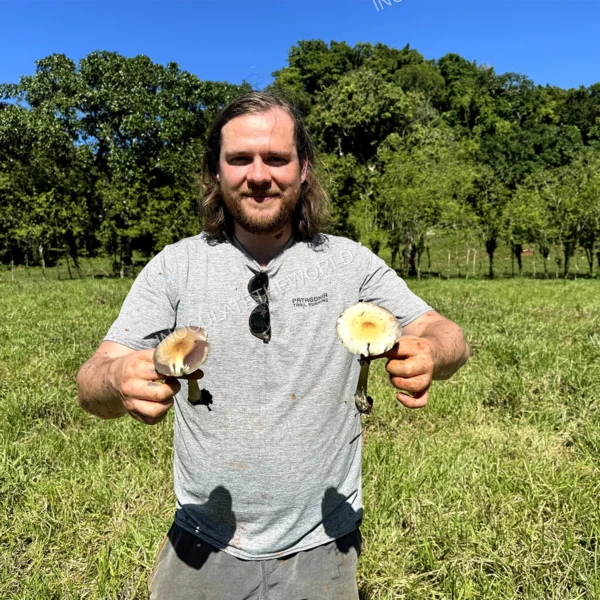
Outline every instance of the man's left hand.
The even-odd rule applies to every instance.
[[[409,408],[420,408],[426,406],[428,399],[428,390],[432,381],[434,369],[434,360],[432,347],[426,338],[413,336],[402,336],[397,344],[390,351],[372,358],[380,358],[387,357],[386,369],[390,376],[391,383],[402,392],[397,393],[397,399],[405,406]]]

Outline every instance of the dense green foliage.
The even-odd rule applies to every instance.
[[[301,107],[322,156],[318,166],[334,202],[333,232],[362,240],[376,252],[386,248],[403,275],[420,273],[421,258],[434,236],[458,235],[466,245],[483,247],[489,258],[489,275],[493,277],[496,248],[507,245],[521,269],[523,251],[540,253],[545,269],[552,251],[567,276],[576,249],[585,250],[590,275],[600,255],[600,84],[568,90],[538,86],[522,74],[500,73],[454,54],[428,61],[413,48],[303,40],[290,49],[287,65],[275,73],[271,88],[287,94]],[[202,81],[171,63],[161,67],[142,55],[131,59],[109,52],[94,52],[76,64],[63,55],[53,55],[37,62],[34,75],[23,77],[18,84],[0,85],[0,262],[42,264],[64,255],[77,268],[79,257],[101,253],[113,257],[115,270],[124,273],[135,249],[149,256],[167,243],[199,231],[197,177],[207,125],[222,106],[251,87]]]
[[[412,281],[411,288],[445,315],[461,324],[472,349],[472,359],[448,382],[433,382],[428,408],[415,412],[401,407],[379,360],[371,376],[370,389],[375,399],[375,414],[363,418],[364,550],[358,565],[363,600],[483,599],[488,600],[591,599],[600,597],[600,513],[598,504],[600,451],[600,302],[595,281],[498,280],[494,281]],[[0,598],[8,600],[143,600],[156,550],[174,515],[175,503],[172,488],[172,411],[165,421],[151,428],[128,417],[106,422],[84,413],[76,403],[75,373],[89,357],[116,316],[131,282],[112,279],[61,281],[49,276],[48,281],[0,283],[0,486]]]

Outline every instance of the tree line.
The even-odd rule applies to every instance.
[[[520,269],[524,248],[535,247],[543,258],[545,272],[552,247],[560,249],[563,274],[568,275],[570,261],[578,249],[584,249],[591,275],[600,260],[600,83],[575,89],[536,85],[523,74],[498,74],[491,68],[449,53],[438,60],[427,60],[410,46],[398,49],[379,44],[348,44],[312,40],[300,42],[289,50],[287,65],[274,73],[270,89],[283,93],[298,104],[320,152],[319,168],[334,204],[331,232],[361,240],[376,252],[388,247],[393,265],[404,275],[419,275],[422,257],[435,237],[451,234],[474,246],[484,244],[489,260],[489,276],[494,277],[494,256],[499,244],[507,244]],[[172,63],[162,66],[143,56],[128,58],[113,52],[93,52],[77,63],[58,53],[37,61],[34,74],[22,77],[17,84],[0,84],[0,263],[47,265],[63,257],[77,270],[81,256],[110,255],[116,272],[123,276],[131,266],[134,250],[150,256],[165,245],[200,231],[197,182],[205,135],[213,117],[233,98],[252,89],[249,84],[203,81]]]

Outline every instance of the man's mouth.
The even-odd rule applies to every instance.
[[[257,202],[261,202],[275,198],[279,195],[275,194],[268,195],[260,194],[246,194],[243,196],[251,199]]]

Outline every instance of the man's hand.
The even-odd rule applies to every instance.
[[[111,379],[113,386],[121,399],[126,410],[132,417],[146,424],[156,424],[164,418],[174,402],[173,396],[179,392],[181,386],[178,380],[174,378],[166,378],[155,370],[153,362],[154,349],[133,352],[115,359],[111,366]],[[203,375],[202,371],[197,371],[193,374],[185,377],[189,379],[200,379]]]
[[[426,338],[413,336],[402,336],[397,344],[390,351],[372,358],[387,357],[386,369],[389,374],[391,383],[402,392],[397,393],[397,399],[405,406],[409,408],[420,408],[426,406],[428,399],[428,390],[432,381],[434,370],[434,359],[432,347]]]

